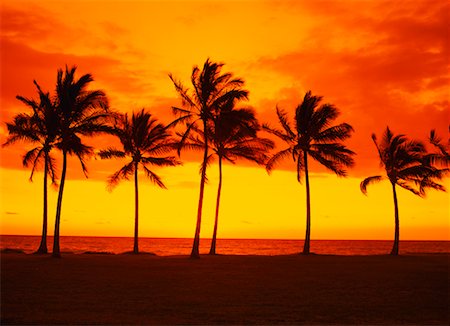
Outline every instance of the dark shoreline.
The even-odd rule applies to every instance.
[[[1,325],[12,324],[201,324],[387,324],[422,324],[445,325],[449,323],[449,254],[407,255],[394,257],[387,255],[357,256],[312,255],[256,256],[223,255],[211,256],[205,255],[195,261],[185,256],[119,255],[89,254],[65,254],[62,259],[54,259],[48,256],[9,253],[1,255]]]

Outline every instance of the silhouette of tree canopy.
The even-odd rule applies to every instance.
[[[55,228],[53,250],[53,257],[60,257],[59,234],[63,195],[67,165],[67,155],[74,155],[79,159],[83,171],[87,178],[87,170],[85,159],[93,154],[93,148],[83,143],[82,137],[89,137],[104,132],[109,132],[110,130],[106,123],[109,117],[108,101],[104,92],[100,90],[88,90],[87,88],[93,80],[92,74],[84,74],[77,80],[75,76],[77,67],[74,66],[69,69],[66,65],[65,70],[58,69],[57,76],[55,99],[55,103],[59,117],[60,134],[59,135],[60,139],[56,146],[62,151],[63,157],[63,162],[59,188],[55,224]]]
[[[310,220],[311,220],[309,174],[308,165],[308,158],[310,157],[339,176],[346,176],[346,167],[351,167],[355,164],[352,156],[355,154],[340,142],[350,137],[353,129],[348,123],[342,123],[331,127],[331,123],[340,115],[338,110],[333,104],[320,104],[322,100],[322,96],[313,96],[309,90],[305,95],[303,101],[296,107],[293,125],[290,123],[286,112],[277,107],[276,110],[279,122],[283,129],[274,128],[265,123],[263,126],[264,130],[276,136],[286,143],[287,147],[277,152],[267,161],[266,168],[269,173],[285,158],[291,157],[296,164],[297,172],[297,181],[301,182],[303,172],[306,180],[306,206],[307,210],[306,223],[306,233],[303,251],[303,254],[310,254]]]
[[[34,81],[39,97],[39,101],[21,96],[15,97],[32,110],[32,113],[21,113],[16,115],[11,123],[6,123],[9,134],[4,146],[10,145],[20,141],[24,141],[36,145],[24,155],[22,163],[25,168],[31,166],[30,182],[33,180],[34,173],[40,164],[44,165],[43,199],[43,222],[41,240],[39,247],[36,253],[41,254],[45,254],[48,252],[47,245],[48,203],[47,198],[47,178],[50,174],[52,184],[56,185],[56,172],[55,159],[50,153],[58,140],[59,124],[58,114],[48,92],[44,92],[36,81]]]
[[[398,255],[399,249],[399,217],[398,202],[396,190],[397,185],[419,196],[424,196],[428,188],[445,191],[444,187],[434,181],[442,179],[446,171],[434,167],[426,162],[427,153],[423,142],[408,139],[405,135],[400,134],[396,135],[387,127],[380,142],[378,142],[376,135],[372,133],[372,138],[378,152],[381,164],[384,168],[386,172],[386,176],[378,175],[369,177],[363,180],[360,185],[361,191],[367,195],[367,186],[385,179],[389,180],[392,186],[394,199],[395,229],[394,243],[391,251],[391,255]]]
[[[192,258],[199,258],[199,251],[200,235],[204,189],[205,183],[207,179],[206,172],[208,163],[209,137],[209,126],[212,122],[214,117],[226,103],[234,102],[248,99],[248,91],[243,89],[244,81],[238,78],[234,78],[231,73],[221,73],[223,63],[215,63],[207,59],[201,70],[198,66],[194,66],[191,76],[192,89],[186,88],[170,74],[169,76],[174,84],[175,88],[181,99],[181,107],[173,107],[172,109],[177,118],[172,124],[184,123],[185,128],[181,135],[178,148],[179,155],[186,141],[191,134],[197,131],[202,131],[204,140],[203,149],[203,158],[200,173],[201,173],[200,188],[196,227],[191,255]]]
[[[166,187],[160,177],[154,172],[147,167],[150,166],[174,166],[180,164],[173,156],[163,156],[174,149],[174,142],[165,125],[159,123],[147,110],[143,109],[137,113],[133,113],[130,120],[127,114],[119,114],[116,118],[112,133],[117,136],[123,147],[122,151],[111,147],[105,150],[100,150],[99,155],[102,159],[123,158],[127,158],[131,159],[120,169],[111,176],[108,182],[111,190],[114,187],[123,179],[128,180],[134,173],[135,191],[135,221],[134,244],[133,253],[139,253],[138,240],[139,204],[138,181],[138,170],[141,165],[147,178],[158,186],[165,189]]]

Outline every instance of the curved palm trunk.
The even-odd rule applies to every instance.
[[[135,167],[135,174],[134,178],[135,184],[135,220],[134,239],[134,246],[133,251],[134,255],[139,253],[138,242],[138,214],[139,204],[138,199],[139,195],[138,188],[138,165],[136,162]]]
[[[395,220],[395,231],[394,242],[393,247],[390,254],[393,255],[398,255],[399,251],[399,218],[398,203],[395,184],[396,183],[392,183],[393,193],[394,202]]]
[[[217,195],[216,203],[215,220],[213,235],[209,254],[211,255],[215,255],[216,253],[216,247],[217,231],[218,223],[219,209],[221,192],[222,184],[222,157],[219,156],[219,181]]]
[[[37,249],[36,254],[46,254],[48,253],[47,244],[47,223],[48,218],[47,197],[47,185],[48,163],[48,152],[45,152],[44,163],[44,174],[43,195],[43,222],[41,240],[38,250]]]
[[[309,180],[308,169],[307,152],[304,152],[304,160],[306,191],[306,207],[307,211],[306,222],[306,232],[303,251],[303,254],[307,254],[306,255],[310,253],[310,237],[311,221],[310,214],[311,216],[310,207],[310,189]]]
[[[67,164],[67,152],[63,150],[63,164],[60,184],[58,196],[55,223],[54,238],[52,256],[57,258],[61,258],[60,251],[59,235],[60,233],[60,222],[62,206],[63,193],[64,189],[65,179]]]
[[[207,127],[206,124],[206,119],[203,124],[204,128],[204,155],[202,165],[202,169],[200,186],[200,190],[198,206],[197,219],[194,239],[193,246],[190,257],[193,258],[200,258],[199,250],[200,238],[201,221],[202,217],[202,211],[204,191],[205,184],[206,178],[206,169],[208,153],[208,140],[206,132]]]

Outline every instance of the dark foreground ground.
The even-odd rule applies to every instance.
[[[203,257],[199,260],[191,260],[185,257],[158,257],[146,255],[65,255],[62,259],[40,256],[11,253],[1,255],[1,324],[263,324],[449,324],[449,255],[402,256],[398,257],[382,256],[229,256]]]

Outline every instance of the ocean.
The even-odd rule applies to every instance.
[[[284,255],[300,253],[303,247],[303,240],[246,239],[218,239],[216,250],[218,254],[231,255]],[[393,241],[383,240],[311,240],[311,252],[318,254],[331,255],[376,255],[389,254],[392,246]],[[75,236],[61,236],[60,241],[61,251],[75,253],[97,252],[118,254],[133,250],[133,238],[125,237],[97,237]],[[182,238],[139,238],[139,249],[143,252],[151,252],[160,256],[189,255],[192,247],[192,239]],[[400,254],[450,253],[450,241],[405,241],[400,241]],[[26,253],[32,253],[38,248],[40,241],[40,236],[25,236],[1,235],[0,240],[0,249],[10,248],[22,250]],[[200,243],[200,254],[208,254],[211,239],[202,239]],[[47,238],[49,251],[51,251],[53,238],[51,236]]]

